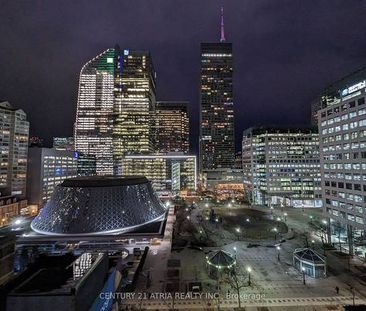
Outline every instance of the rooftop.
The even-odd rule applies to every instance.
[[[123,186],[141,184],[149,182],[148,181],[145,176],[89,176],[79,177],[71,178],[64,180],[61,185],[63,187],[102,187],[119,186]]]

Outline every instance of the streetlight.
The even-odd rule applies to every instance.
[[[248,218],[247,217],[246,222],[250,222],[250,219]]]
[[[284,215],[285,223],[287,221],[287,217],[288,215],[285,211]]]
[[[274,239],[277,240],[277,234],[278,230],[275,226],[275,228],[273,228],[274,233],[275,231],[275,235]]]
[[[312,245],[313,250],[315,245],[315,240],[313,240],[311,241]]]
[[[248,285],[251,286],[251,267],[248,266],[247,268],[248,276]]]
[[[207,209],[209,207],[208,203],[206,203],[205,206]]]
[[[232,206],[231,202],[230,204],[229,202],[228,207],[231,208]]]
[[[306,284],[305,277],[305,267],[303,267],[302,266],[301,271],[302,269],[303,281],[304,286]]]
[[[235,253],[235,260],[237,256],[237,249],[235,245],[233,248],[233,249]]]
[[[189,219],[190,221],[190,216],[189,215],[186,217],[188,221]]]
[[[281,247],[279,245],[276,247],[277,251],[277,258],[279,262],[280,260],[280,253]]]
[[[279,217],[277,217],[277,221],[281,221],[281,218]]]
[[[237,233],[237,239],[240,240],[240,233],[241,231],[239,227],[235,229]]]

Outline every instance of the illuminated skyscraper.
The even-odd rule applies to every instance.
[[[28,150],[29,123],[26,119],[26,115],[23,110],[14,108],[6,101],[4,102],[0,102],[0,146],[1,150],[0,157],[1,162],[0,175],[0,196],[9,195],[17,195],[24,197],[26,193],[27,156]]]
[[[154,70],[150,53],[146,51],[139,51],[123,50],[116,59],[115,96],[115,100],[113,122],[113,151],[114,161],[119,171],[121,160],[124,155],[136,153],[148,153],[154,150],[153,122],[155,106],[155,84],[156,74]]]
[[[166,153],[171,152],[180,152],[189,153],[189,127],[188,106],[188,102],[163,101],[159,101],[156,106],[154,127],[155,129],[155,140],[156,152]]]
[[[79,89],[76,118],[74,130],[75,144],[75,149],[85,154],[95,155],[96,158],[97,174],[104,175],[113,173],[112,131],[111,117],[113,112],[114,100],[115,53],[115,49],[108,49],[103,52],[85,64],[81,69],[79,81]]]
[[[75,150],[87,155],[94,155],[96,159],[96,170],[98,175],[103,175],[116,173],[122,156],[129,153],[143,153],[153,151],[153,138],[152,131],[153,113],[155,105],[155,74],[149,53],[144,51],[131,51],[126,49],[122,50],[117,46],[103,52],[85,64],[80,72],[79,92],[75,128]]]
[[[223,12],[222,10],[221,21],[221,37],[219,43],[201,43],[201,83],[200,106],[200,172],[218,168],[230,168],[234,166],[235,154],[234,129],[233,92],[233,67],[232,44],[225,42],[223,19]]]

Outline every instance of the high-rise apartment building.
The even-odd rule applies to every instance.
[[[27,156],[28,151],[29,123],[26,119],[26,115],[23,110],[14,108],[6,101],[4,102],[0,102],[0,148],[1,146],[0,160],[1,164],[0,169],[0,196],[9,195],[18,195],[23,198],[26,194]]]
[[[326,89],[321,96],[322,101],[318,116],[322,184],[324,211],[329,216],[332,235],[332,242],[342,244],[342,250],[346,250],[351,254],[356,253],[355,240],[363,241],[366,227],[366,123],[366,67],[342,79]],[[365,256],[366,252],[365,246],[356,251]]]
[[[188,102],[172,101],[158,101],[156,105],[154,125],[155,139],[155,151],[161,153],[178,152],[189,153],[189,125],[188,106]]]
[[[225,42],[223,23],[223,16],[221,16],[221,38],[219,43],[201,43],[201,70],[200,93],[200,151],[200,171],[221,168],[233,168],[235,159],[234,124],[233,93],[233,63],[232,44]]]
[[[80,72],[78,101],[75,128],[75,150],[87,155],[92,155],[96,156],[97,174],[103,175],[115,173],[120,161],[124,154],[149,152],[153,151],[153,139],[152,130],[153,114],[155,103],[155,80],[156,76],[149,53],[144,51],[122,50],[117,46],[103,52],[85,64]]]
[[[244,182],[248,187],[250,198],[253,204],[270,205],[268,206],[277,205],[297,207],[321,207],[320,171],[319,156],[319,141],[317,132],[312,129],[290,129],[280,128],[261,127],[257,128],[249,128],[243,132],[242,151],[243,162]]]

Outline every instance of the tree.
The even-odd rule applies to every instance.
[[[238,298],[238,306],[240,310],[241,308],[241,300],[240,291],[244,288],[250,286],[247,284],[249,284],[247,280],[249,275],[238,266],[237,265],[234,269],[229,272],[226,279],[225,280],[236,293]]]

